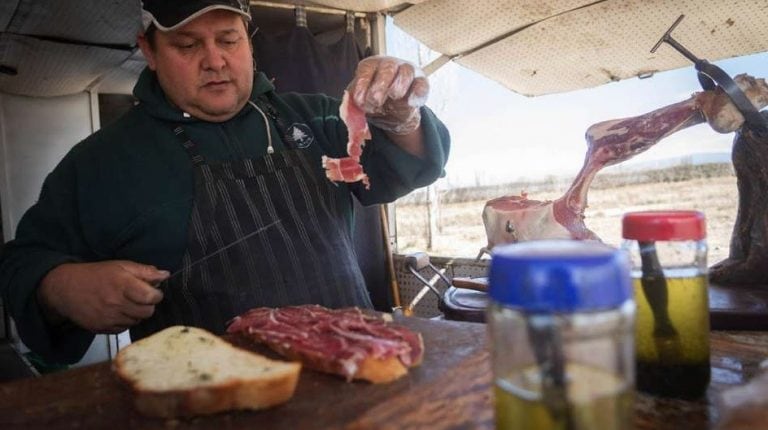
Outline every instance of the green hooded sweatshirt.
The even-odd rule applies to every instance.
[[[174,125],[182,125],[205,159],[210,162],[263,157],[267,151],[265,123],[261,114],[248,104],[233,118],[219,124],[191,118],[168,101],[152,71],[145,69],[133,91],[139,103],[115,122],[78,143],[46,178],[38,202],[29,209],[20,221],[14,240],[6,244],[0,257],[0,289],[3,301],[15,321],[21,340],[32,350],[47,360],[70,363],[80,360],[95,335],[70,323],[54,327],[45,321],[35,293],[41,280],[54,267],[67,262],[90,262],[119,259],[130,260],[174,272],[179,268],[187,243],[187,227],[193,201],[192,162],[173,132]],[[370,191],[358,184],[337,184],[339,213],[352,223],[352,193],[365,205],[390,202],[416,188],[428,185],[442,175],[449,148],[449,133],[428,108],[422,108],[422,129],[427,149],[426,158],[420,159],[405,152],[391,142],[382,131],[372,127],[372,140],[366,144],[361,161],[371,183]],[[321,95],[275,94],[274,88],[263,74],[257,73],[250,100],[263,94],[269,97],[286,124],[305,124],[310,128],[322,153],[335,158],[346,155],[347,129],[339,117],[339,100]],[[282,132],[270,121],[274,150],[283,151]],[[320,159],[315,159],[317,175],[324,175]]]

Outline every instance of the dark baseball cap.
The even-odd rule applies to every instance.
[[[190,21],[210,11],[218,9],[228,10],[242,15],[250,20],[249,4],[248,0],[142,0],[142,10],[144,29],[148,28],[150,24],[154,24],[159,31],[172,31],[184,25]]]

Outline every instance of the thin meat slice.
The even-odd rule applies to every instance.
[[[724,92],[719,88],[713,91],[705,91],[696,93],[686,100],[634,117],[604,121],[589,127],[585,136],[588,146],[583,166],[566,193],[554,201],[540,201],[528,199],[526,194],[506,196],[487,201],[482,214],[488,241],[487,251],[497,244],[539,239],[559,239],[600,240],[597,236],[587,228],[584,222],[584,214],[587,207],[587,194],[590,184],[601,169],[627,160],[649,149],[664,138],[678,131],[706,121],[716,132],[725,133],[736,131],[744,123],[744,119]],[[764,79],[757,79],[743,74],[735,76],[734,81],[744,92],[758,110],[768,105],[768,87]]]
[[[267,346],[286,357],[300,360],[309,368],[342,376],[349,381],[353,379],[367,379],[373,382],[387,382],[404,374],[408,369],[421,363],[424,350],[421,336],[405,327],[393,324],[377,316],[364,313],[359,308],[349,308],[333,310],[317,305],[304,305],[279,308],[255,308],[233,319],[226,332],[241,335]],[[368,370],[377,367],[381,369],[373,379],[359,374],[364,366]],[[391,372],[393,362],[397,370]]]
[[[360,163],[360,159],[365,141],[372,139],[364,112],[353,101],[348,91],[345,90],[340,108],[340,117],[347,127],[349,138],[347,145],[348,156],[340,158],[322,157],[322,164],[326,172],[326,177],[332,181],[352,183],[362,181],[366,189],[370,188],[369,180]]]
[[[370,189],[370,184],[368,176],[364,173],[363,168],[359,161],[351,157],[346,157],[337,159],[324,156],[322,158],[322,164],[326,172],[327,178],[334,182],[346,182],[351,183],[361,181],[365,185],[366,189]]]

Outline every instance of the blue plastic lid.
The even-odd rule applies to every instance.
[[[511,307],[518,307],[527,312],[563,312],[603,310],[617,307],[632,297],[632,291],[629,262],[624,252],[601,243],[571,240],[543,240],[497,246],[493,248],[489,277],[489,291],[492,301]]]

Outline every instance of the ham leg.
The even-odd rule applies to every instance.
[[[712,266],[709,273],[710,279],[713,283],[724,285],[766,285],[768,281],[768,220],[768,158],[768,133],[752,129],[746,123],[735,136],[732,154],[732,159],[737,179],[738,199],[738,212],[732,233],[728,258]],[[763,111],[762,115],[768,122],[768,111]]]
[[[349,136],[347,147],[348,156],[340,158],[322,157],[322,163],[328,179],[335,182],[346,182],[350,183],[362,181],[367,189],[371,188],[368,177],[364,172],[360,160],[362,150],[366,140],[370,140],[371,136],[365,114],[353,101],[348,91],[345,90],[340,108],[340,117],[347,127]]]
[[[519,196],[506,196],[487,201],[483,211],[483,219],[488,240],[487,251],[497,244],[539,239],[561,239],[600,240],[597,236],[587,228],[584,222],[584,213],[587,207],[587,192],[592,180],[603,167],[619,163],[647,150],[662,139],[682,129],[707,121],[714,130],[723,133],[736,131],[745,121],[721,89],[696,93],[691,98],[636,117],[605,121],[589,127],[585,135],[588,147],[583,166],[566,193],[555,201],[543,201],[529,200],[524,192]],[[768,87],[764,79],[756,79],[746,75],[737,75],[734,80],[758,109],[768,106]]]

